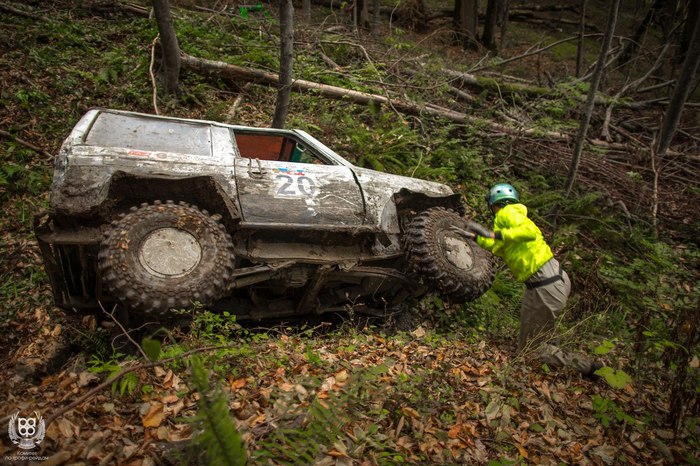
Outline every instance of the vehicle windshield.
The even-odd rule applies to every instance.
[[[116,147],[156,152],[164,152],[183,153],[208,157],[212,157],[212,147],[210,126],[206,124],[158,119],[145,116],[125,115],[102,112],[90,129],[84,144],[105,147]]]

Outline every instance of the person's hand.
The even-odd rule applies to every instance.
[[[476,222],[470,220],[467,223],[467,230],[472,233],[476,235],[481,236],[485,238],[489,238],[493,239],[497,237],[495,233],[491,230]]]
[[[477,239],[476,238],[476,234],[473,232],[464,230],[455,226],[451,226],[449,231],[452,231],[466,239],[473,240]]]

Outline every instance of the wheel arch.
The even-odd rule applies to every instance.
[[[417,214],[430,208],[437,207],[441,207],[455,211],[460,215],[464,215],[466,211],[462,203],[460,194],[452,194],[444,196],[432,196],[404,188],[394,194],[393,199],[399,219],[405,221],[409,221]]]
[[[145,202],[149,203],[155,200],[171,200],[176,203],[185,202],[206,210],[211,214],[218,214],[222,217],[221,221],[230,232],[240,220],[239,208],[235,200],[235,192],[227,192],[226,183],[218,176],[198,176],[181,178],[150,176],[141,176],[119,171],[112,176],[108,192],[103,207],[105,218],[112,217],[114,212],[126,212],[133,206],[139,205]]]

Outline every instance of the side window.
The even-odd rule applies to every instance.
[[[233,134],[241,157],[254,159],[274,161],[328,165],[331,165],[326,159],[310,150],[301,142],[295,139],[284,136],[255,133],[245,133],[237,132]]]
[[[291,157],[290,161],[297,163],[303,163],[324,165],[328,164],[325,160],[319,157],[311,151],[306,148],[301,142],[297,142],[294,147]]]

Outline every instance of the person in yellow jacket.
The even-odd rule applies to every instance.
[[[523,296],[520,312],[520,332],[517,352],[535,353],[542,362],[554,367],[569,366],[590,377],[603,365],[580,354],[565,352],[556,345],[556,323],[566,304],[571,288],[571,281],[559,262],[555,259],[550,248],[544,240],[541,230],[528,218],[526,206],[520,203],[519,196],[515,188],[509,184],[501,183],[492,187],[487,196],[488,205],[494,215],[494,225],[492,230],[472,221],[469,222],[466,231],[457,229],[463,236],[474,239],[482,247],[502,258],[517,280],[525,284],[526,289]]]

